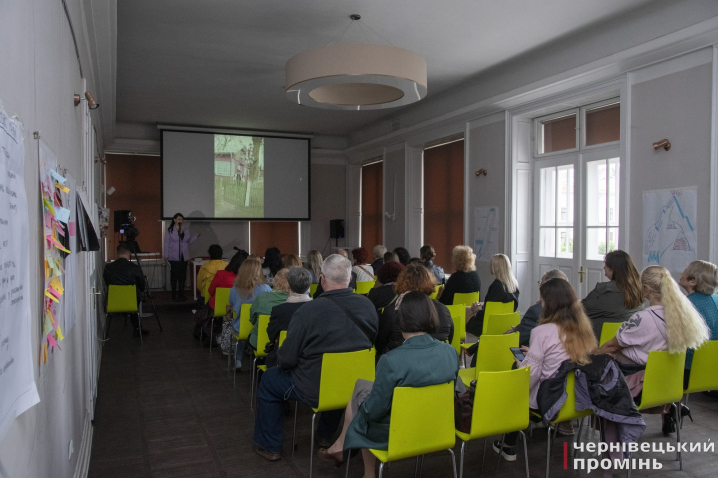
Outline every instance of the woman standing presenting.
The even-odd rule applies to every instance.
[[[170,265],[172,297],[173,301],[182,301],[186,300],[184,293],[184,286],[186,275],[187,264],[189,256],[188,250],[188,246],[197,240],[200,235],[200,233],[193,237],[190,236],[189,228],[183,225],[184,216],[180,213],[176,213],[173,217],[172,221],[164,238],[164,256]]]

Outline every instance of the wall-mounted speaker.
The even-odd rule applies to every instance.
[[[345,234],[345,221],[342,219],[337,219],[333,220],[330,220],[330,237],[335,239],[344,238]]]

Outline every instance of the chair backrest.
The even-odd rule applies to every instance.
[[[431,295],[430,293],[430,298],[432,299],[436,299],[438,295],[438,292],[441,286],[436,284],[434,292]]]
[[[226,307],[229,303],[229,297],[231,288],[221,288],[217,287],[215,293],[215,298],[214,317],[223,317],[226,313]]]
[[[482,335],[487,333],[487,328],[489,320],[492,315],[505,314],[509,314],[514,312],[514,301],[506,303],[498,302],[486,302],[484,305],[484,319],[482,331]]]
[[[519,332],[503,335],[484,335],[480,338],[476,361],[476,378],[482,372],[500,372],[510,370],[515,360],[510,348],[519,346]]]
[[[259,357],[263,357],[267,355],[265,349],[270,340],[268,336],[267,329],[269,323],[270,315],[259,315],[257,325],[258,329],[257,342],[257,349],[255,352],[255,356]]]
[[[466,338],[465,322],[466,312],[466,306],[462,304],[457,305],[451,305],[447,306],[451,315],[454,327],[454,333],[451,344],[456,350],[460,357],[461,353],[461,344]]]
[[[557,417],[551,421],[552,424],[559,423],[564,421],[591,415],[593,411],[589,410],[578,411],[575,407],[576,403],[575,392],[575,373],[570,373],[567,375],[566,386],[567,398],[563,405],[559,411]]]
[[[286,330],[282,330],[281,332],[280,330],[279,341],[279,346],[280,348],[287,336],[287,332]]]
[[[454,381],[448,383],[417,388],[407,387],[396,387],[393,394],[387,455],[389,462],[405,458],[453,448],[455,444],[454,413]]]
[[[355,293],[364,295],[368,294],[370,290],[374,287],[375,281],[357,281],[356,286]]]
[[[519,312],[512,312],[514,313],[498,314],[493,314],[489,316],[485,316],[485,332],[481,335],[500,335],[505,333],[509,328],[517,326],[520,322],[521,317]]]
[[[602,326],[599,344],[601,346],[615,337],[618,330],[624,322],[604,322]]]
[[[375,377],[375,352],[372,348],[353,352],[335,353],[324,353],[322,360],[319,395],[319,402],[316,411],[332,410],[345,408],[350,401],[357,379],[363,379],[373,381]]]
[[[310,291],[310,296],[313,297],[316,292],[317,289],[319,284],[317,283],[312,283],[314,284],[310,284],[309,293]]]
[[[136,285],[109,285],[108,290],[107,313],[135,313],[138,311],[137,302]]]
[[[478,302],[481,294],[477,291],[478,292],[466,293],[454,293],[453,305],[463,304],[467,306],[471,306],[474,302]]]
[[[247,340],[252,330],[253,326],[250,321],[250,314],[251,304],[242,304],[240,311],[240,316],[238,336],[238,340]]]
[[[204,302],[205,304],[209,303],[210,295],[208,291],[210,283],[206,283],[202,288],[200,292],[202,297],[204,298]]]
[[[478,376],[474,402],[481,405],[474,408],[472,414],[470,437],[472,439],[501,434],[526,429],[529,423],[529,394],[530,372],[529,366],[518,369],[496,372],[480,372]],[[480,349],[483,345],[484,338],[482,336]]]
[[[718,374],[716,371],[718,368],[718,340],[712,340],[705,343],[695,350],[692,359],[688,387],[683,393],[692,393],[713,390],[718,390]]]
[[[640,405],[639,410],[681,401],[683,394],[683,380],[686,352],[671,354],[667,351],[651,351],[646,364]]]

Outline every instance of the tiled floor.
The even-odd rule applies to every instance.
[[[227,359],[215,347],[211,353],[192,338],[193,321],[189,305],[169,305],[168,301],[157,300],[164,332],[160,333],[155,321],[146,321],[145,325],[152,333],[144,339],[144,346],[131,336],[130,326],[124,327],[121,318],[114,321],[109,339],[103,350],[90,470],[90,477],[304,477],[309,475],[309,437],[311,416],[306,409],[300,409],[298,432],[299,448],[295,457],[291,458],[292,415],[286,418],[283,459],[279,462],[269,463],[254,453],[251,440],[254,418],[249,406],[249,374],[246,370],[238,375],[237,388],[232,387],[232,374],[227,369]],[[718,477],[718,455],[714,453],[684,453],[684,471],[680,473],[672,456],[649,453],[640,454],[640,458],[658,458],[664,466],[660,471],[636,470],[632,476],[671,477]],[[695,423],[687,421],[683,430],[683,440],[693,442],[718,439],[718,400],[702,393],[689,398]],[[534,430],[533,438],[528,438],[531,477],[543,477],[545,472],[546,435],[544,430]],[[522,454],[515,463],[502,462],[496,472],[496,455],[488,448],[483,477],[525,477]],[[433,454],[425,457],[423,477],[451,477],[449,454]],[[563,439],[559,438],[552,456],[552,477],[586,477],[586,471],[563,470]],[[478,440],[467,445],[465,476],[480,476],[482,442]],[[415,463],[412,458],[391,464],[384,476],[390,477],[413,476]],[[342,478],[346,472],[314,458],[314,477]],[[643,441],[663,441],[658,416],[646,416],[648,426]],[[349,476],[356,478],[363,476],[359,460],[353,460]],[[460,450],[458,443],[455,449],[457,460]],[[598,470],[587,476],[601,476]]]

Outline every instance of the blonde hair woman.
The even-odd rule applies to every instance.
[[[323,260],[322,254],[316,250],[310,250],[307,256],[307,263],[306,267],[310,272],[312,276],[312,284],[319,283],[319,277],[321,273],[321,267]]]
[[[262,293],[271,291],[271,288],[266,284],[260,260],[250,256],[241,265],[234,283],[234,287],[231,289],[229,299],[230,304],[227,309],[228,314],[232,314],[233,310],[237,314],[233,321],[233,327],[236,333],[239,331],[239,327],[241,308],[242,304],[252,304],[257,297]],[[246,342],[241,340],[237,350],[236,363],[236,368],[241,368],[241,360]]]
[[[452,252],[452,262],[455,272],[451,274],[444,287],[440,288],[438,300],[445,305],[453,305],[454,297],[454,293],[465,293],[480,292],[481,286],[480,279],[476,271],[475,261],[476,257],[471,248],[467,246],[460,245],[455,247]]]
[[[716,291],[718,287],[718,267],[710,262],[698,260],[688,265],[677,283],[686,290],[688,299],[701,315],[711,332],[710,340],[718,340],[718,295]],[[688,349],[686,357],[686,368],[684,376],[684,388],[687,388],[693,355],[693,349]]]
[[[615,337],[601,347],[600,352],[611,353],[621,364],[636,365],[645,365],[650,351],[667,350],[671,353],[680,353],[689,348],[696,348],[710,338],[710,332],[704,320],[688,299],[681,292],[678,285],[672,277],[667,269],[661,266],[649,266],[641,273],[642,296],[649,301],[649,307],[635,314],[621,326]],[[663,431],[666,436],[675,430],[675,422],[672,414],[666,413],[663,422]],[[642,389],[642,377],[631,390],[635,398]],[[629,379],[629,384],[635,382]]]
[[[509,258],[504,254],[497,254],[492,257],[490,264],[490,271],[496,278],[492,283],[489,288],[483,302],[474,304],[471,309],[474,315],[467,320],[466,331],[478,337],[482,334],[484,318],[484,303],[489,302],[514,303],[514,312],[518,306],[519,294],[518,283],[512,272],[511,264]]]
[[[295,254],[289,254],[285,256],[284,261],[285,268],[288,268],[292,266],[296,266],[303,267],[303,264],[299,255]]]

